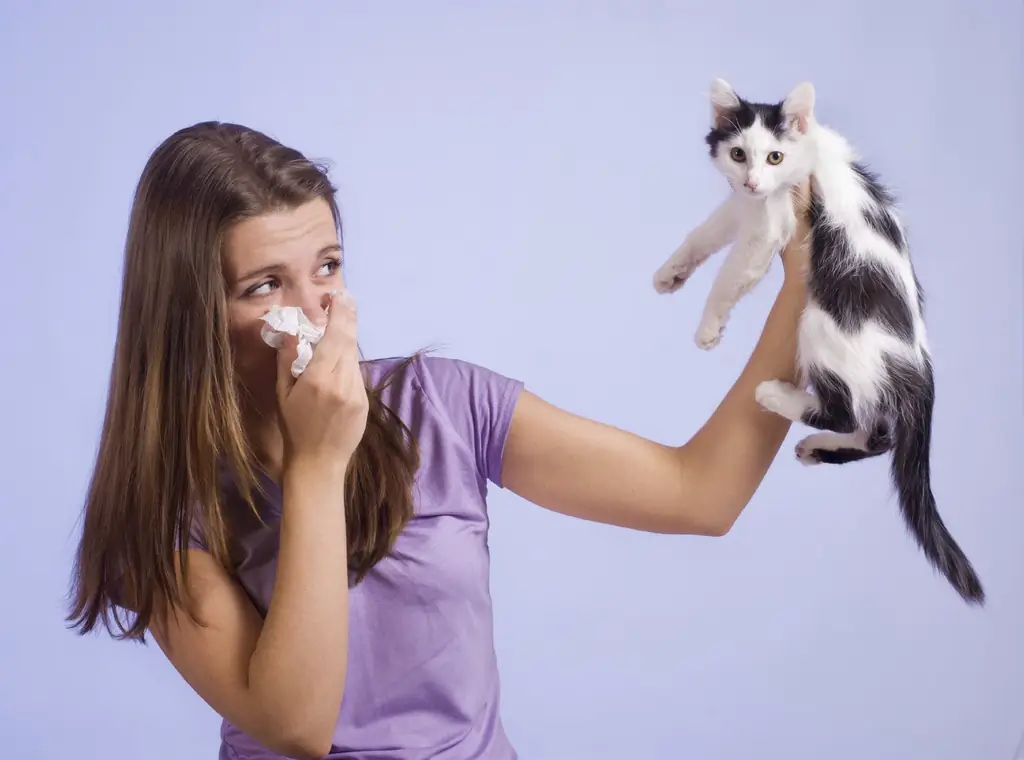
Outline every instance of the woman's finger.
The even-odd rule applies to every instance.
[[[291,371],[292,364],[297,357],[297,349],[298,341],[295,336],[288,334],[282,334],[282,346],[277,349],[277,368],[276,387],[279,400],[285,399],[295,381]]]
[[[810,178],[804,180],[801,184],[793,188],[796,212],[801,216],[805,216],[809,209],[811,196]]]
[[[330,296],[331,300],[328,309],[328,319],[324,334],[318,344],[310,367],[316,364],[318,369],[329,371],[337,371],[340,366],[350,360],[351,347],[355,344],[356,317],[354,299],[344,290],[333,292]]]

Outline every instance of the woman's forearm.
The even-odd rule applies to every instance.
[[[249,687],[269,719],[280,722],[278,734],[294,745],[327,751],[340,708],[346,674],[348,638],[348,576],[343,474],[326,473],[321,469],[295,467],[285,471],[282,482],[283,506],[278,563],[269,609],[249,667]]]
[[[698,460],[705,485],[701,490],[714,496],[709,505],[715,512],[713,521],[721,532],[728,530],[757,490],[790,428],[791,422],[762,409],[755,399],[755,388],[763,381],[777,379],[795,382],[797,378],[796,356],[798,323],[806,303],[806,285],[802,273],[787,274],[756,346],[740,376],[707,422],[680,451],[690,463]]]

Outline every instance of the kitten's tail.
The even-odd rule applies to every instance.
[[[984,605],[985,594],[980,581],[971,564],[950,533],[940,516],[930,484],[930,450],[934,387],[931,370],[929,366],[921,379],[927,384],[923,389],[918,383],[913,394],[904,395],[906,405],[901,409],[893,430],[891,473],[897,492],[901,513],[909,529],[930,561],[968,603]]]

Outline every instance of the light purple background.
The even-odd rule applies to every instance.
[[[1022,106],[1021,3],[959,1],[742,2],[292,3],[247,2],[63,4],[23,0],[0,10],[0,143],[5,413],[0,544],[0,755],[6,758],[214,758],[219,721],[153,648],[76,637],[62,628],[63,596],[103,409],[120,287],[121,250],[134,183],[149,153],[171,130],[212,117],[249,123],[334,164],[347,231],[349,279],[361,305],[363,348],[372,357],[440,343],[446,352],[516,376],[552,402],[665,442],[682,442],[708,416],[747,358],[780,278],[779,269],[739,308],[722,347],[707,355],[691,343],[714,264],[671,299],[652,292],[651,273],[722,196],[724,185],[704,156],[707,84],[719,74],[753,98],[780,98],[802,78],[816,83],[821,118],[844,131],[902,196],[924,289],[938,372],[933,484],[943,513],[987,584],[988,609],[967,609],[904,535],[881,460],[840,469],[803,469],[790,455],[797,429],[747,512],[725,540],[651,536],[562,518],[502,492],[492,498],[493,589],[507,728],[524,759],[1009,760],[1024,727],[1024,436],[1022,432]]]

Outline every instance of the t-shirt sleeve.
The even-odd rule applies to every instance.
[[[196,505],[193,510],[187,539],[186,548],[199,549],[206,551],[210,550],[204,523],[203,510]],[[174,544],[177,546],[177,539]]]
[[[188,548],[200,549],[205,551],[209,551],[209,547],[207,542],[205,533],[200,519],[197,515],[192,521],[189,533],[189,539],[187,544]]]
[[[516,402],[524,386],[523,382],[506,376],[472,363],[456,359],[427,356],[419,359],[416,364],[424,390],[434,403],[440,407],[454,428],[474,454],[480,475],[501,488],[502,461],[507,437]]]

